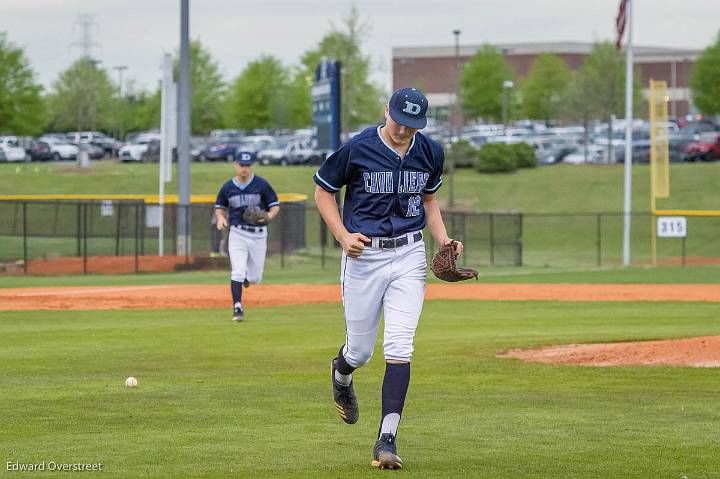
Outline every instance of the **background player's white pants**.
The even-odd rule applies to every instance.
[[[359,367],[367,363],[372,355],[378,331],[381,311],[384,313],[384,359],[410,361],[413,350],[413,340],[422,309],[425,289],[426,259],[424,242],[421,241],[393,249],[373,249],[366,247],[359,258],[353,258],[343,255],[341,266],[341,281],[346,324],[346,344],[343,354],[347,362],[354,367]]]
[[[267,228],[263,228],[261,232],[251,232],[244,230],[237,226],[232,226],[229,233],[228,245],[231,267],[231,278],[233,281],[242,282],[246,279],[252,283],[259,283],[262,278],[267,247]]]

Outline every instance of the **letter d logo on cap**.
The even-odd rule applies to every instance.
[[[405,102],[406,106],[402,111],[410,114],[415,115],[419,114],[421,110],[421,106],[417,104],[410,102],[406,100]]]

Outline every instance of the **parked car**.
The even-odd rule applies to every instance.
[[[106,156],[106,152],[104,148],[100,146],[90,143],[82,145],[87,151],[90,159],[96,160],[104,158]]]
[[[275,137],[267,135],[258,135],[256,136],[248,136],[243,139],[240,145],[239,149],[242,151],[247,151],[256,152],[267,149],[276,147],[277,141]]]
[[[95,131],[84,131],[82,132],[69,132],[66,134],[68,141],[76,145],[83,144],[91,144],[101,148],[107,154],[111,155],[118,150],[122,146],[120,142],[114,138],[108,136],[101,132]]]
[[[242,136],[226,136],[210,142],[206,145],[199,157],[200,161],[211,161],[224,160],[231,162],[234,160],[235,154],[242,142]]]
[[[38,138],[38,141],[42,141],[48,144],[52,153],[52,159],[56,161],[65,160],[76,160],[79,150],[79,148],[75,145],[68,143],[66,139],[62,139],[55,135],[44,135]]]
[[[606,163],[606,148],[601,146],[591,144],[588,145],[587,158],[587,163]],[[565,156],[562,161],[563,163],[576,164],[582,164],[586,163],[584,149],[583,147],[579,147],[573,152]]]
[[[190,149],[191,159],[194,161],[204,161],[203,152],[207,145],[207,139],[203,137],[190,137]]]
[[[264,149],[257,152],[257,157],[259,162],[264,165],[275,164],[285,165],[294,164],[304,164],[309,162],[316,154],[315,150],[311,147],[311,142],[303,139],[282,139],[278,140],[275,148]]]
[[[141,162],[144,160],[144,156],[148,149],[148,144],[154,140],[160,140],[160,135],[156,133],[144,133],[134,137],[132,141],[121,148],[118,152],[119,159],[123,162],[133,161],[137,162]]]
[[[577,147],[570,144],[552,144],[540,143],[535,145],[535,149],[536,157],[540,165],[546,165],[555,164],[563,161],[566,156],[576,151]]]
[[[32,161],[45,161],[53,159],[53,153],[50,146],[47,142],[35,140],[32,143],[30,147],[30,156]]]
[[[699,135],[698,141],[688,144],[685,149],[685,161],[694,161],[698,160],[707,161],[712,161],[720,159],[720,133],[716,132],[704,132]]]
[[[703,133],[711,133],[717,131],[717,128],[715,124],[708,120],[704,120],[687,121],[683,122],[681,130],[684,133],[692,136],[695,141],[700,141],[700,138]]]
[[[17,137],[13,136],[2,136],[0,139],[0,149],[3,150],[5,159],[4,161],[9,162],[26,161],[26,152],[24,148],[20,146]]]
[[[142,162],[160,162],[160,155],[161,143],[160,139],[151,139],[147,144],[147,148],[142,156]]]

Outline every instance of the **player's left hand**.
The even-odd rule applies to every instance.
[[[453,241],[455,241],[455,256],[456,258],[460,256],[464,249],[463,243],[457,240],[454,240],[450,238],[447,238],[443,243],[443,245],[447,245]]]

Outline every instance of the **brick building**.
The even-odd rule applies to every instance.
[[[455,87],[457,80],[456,55],[455,46],[431,46],[427,47],[394,47],[392,51],[393,59],[393,89],[411,85],[422,89],[427,95],[435,117],[440,119],[447,118],[448,110],[455,98]],[[675,48],[634,46],[634,58],[635,70],[643,87],[643,96],[647,95],[647,89],[650,79],[667,81],[670,100],[668,112],[671,117],[679,117],[695,111],[692,105],[689,87],[689,79],[692,67],[702,51]],[[564,60],[571,70],[579,68],[592,49],[593,43],[573,42],[551,42],[549,43],[527,43],[499,44],[494,46],[503,54],[515,73],[515,80],[520,83],[529,74],[533,61],[539,53],[554,53]],[[461,64],[467,61],[477,52],[481,45],[460,45],[458,58]],[[647,115],[647,106],[637,114]]]

